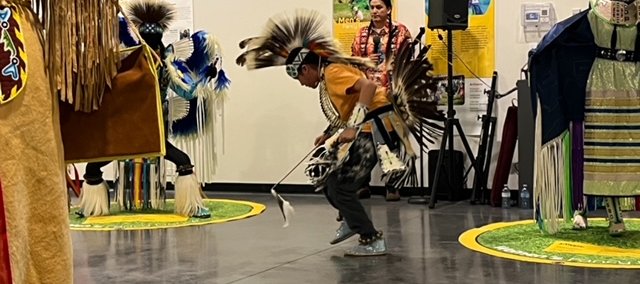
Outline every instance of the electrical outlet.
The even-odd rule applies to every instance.
[[[574,8],[573,10],[572,8],[572,15],[578,14],[578,13],[582,12],[582,9],[578,8]]]

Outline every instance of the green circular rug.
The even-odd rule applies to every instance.
[[[227,222],[252,217],[260,214],[267,208],[264,205],[252,202],[222,199],[204,199],[205,204],[210,210],[211,214],[211,218],[191,218],[177,215],[173,213],[174,205],[174,200],[168,199],[164,210],[117,211],[117,205],[112,204],[111,209],[111,214],[107,216],[80,218],[75,212],[79,209],[76,207],[72,207],[69,214],[71,230],[98,231],[123,230],[142,230],[171,228],[202,225]]]
[[[582,267],[603,268],[623,268],[636,269],[640,268],[640,219],[625,219],[627,231],[620,237],[611,237],[608,232],[608,221],[601,218],[589,219],[589,230],[573,230],[570,224],[563,224],[561,230],[555,235],[543,234],[533,220],[489,224],[480,228],[471,229],[463,233],[459,238],[460,243],[469,249],[497,257],[521,261]]]

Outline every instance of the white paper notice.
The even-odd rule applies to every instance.
[[[163,43],[167,45],[173,42],[180,40],[181,38],[188,37],[193,33],[194,26],[193,13],[193,0],[172,0],[168,1],[175,4],[176,14],[174,22],[170,25],[163,38]]]

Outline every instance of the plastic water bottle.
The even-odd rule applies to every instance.
[[[520,196],[521,196],[521,207],[525,209],[529,209],[530,208],[529,203],[530,205],[530,192],[528,191],[527,184],[523,184],[523,185]]]
[[[506,184],[505,185],[501,193],[502,201],[502,208],[510,208],[510,196],[511,198],[510,190]]]

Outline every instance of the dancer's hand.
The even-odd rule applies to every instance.
[[[356,129],[354,128],[346,128],[340,135],[338,138],[338,142],[341,143],[348,143],[354,141],[356,136]]]
[[[378,53],[374,53],[369,55],[369,59],[373,61],[373,62],[377,64],[379,62],[381,55]]]
[[[330,136],[326,134],[322,133],[324,134],[322,134],[316,138],[314,142],[314,146],[318,146],[324,143]]]

